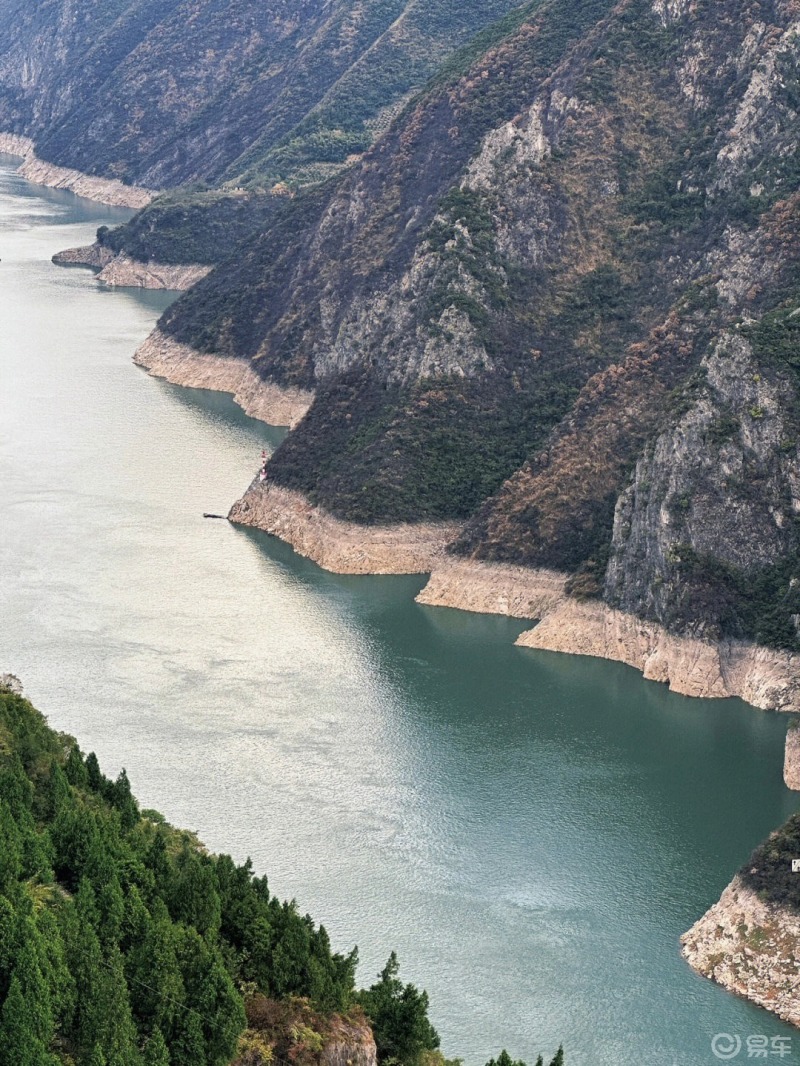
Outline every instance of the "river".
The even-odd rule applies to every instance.
[[[282,433],[247,418],[227,396],[169,386],[133,366],[131,355],[169,301],[167,294],[104,290],[89,271],[52,266],[52,253],[91,240],[96,226],[122,220],[126,214],[25,183],[5,156],[0,161],[0,670],[14,670],[53,726],[76,735],[111,775],[126,765],[139,799],[178,825],[196,829],[209,847],[252,859],[280,896],[293,897],[327,928],[337,948],[360,948],[359,980],[368,984],[395,947],[403,977],[427,988],[445,1052],[480,1066],[503,1046],[529,1063],[565,1043],[568,1066],[702,1066],[716,1062],[709,1045],[715,1032],[793,1037],[795,1052],[782,1061],[800,1062],[800,1034],[694,974],[679,957],[678,937],[713,902],[755,845],[799,806],[780,779],[785,720],[734,701],[698,701],[676,696],[621,665],[516,649],[520,623],[415,605],[422,579],[328,575],[275,540],[202,517],[204,511],[224,513],[249,482],[262,447],[274,447]]]

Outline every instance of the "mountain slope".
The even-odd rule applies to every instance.
[[[357,168],[328,188],[287,201],[279,217],[163,316],[161,331],[202,351],[249,359],[263,379],[317,389],[317,402],[271,460],[269,477],[344,518],[362,522],[468,519],[452,550],[475,558],[570,570],[574,595],[594,596],[683,633],[745,637],[796,650],[797,516],[800,511],[795,312],[800,303],[797,270],[798,23],[794,3],[586,1],[569,6],[543,0],[482,51],[470,50],[412,103]],[[758,604],[745,604],[744,590],[756,587]]]
[[[282,179],[316,180],[366,148],[407,94],[434,72],[441,60],[480,29],[515,6],[513,0],[473,0],[465,10],[443,0],[273,0],[257,3],[252,0],[108,0],[95,4],[61,0],[33,6],[14,0],[2,0],[0,7],[0,128],[34,137],[39,155],[52,163],[156,189],[200,180],[267,187]]]

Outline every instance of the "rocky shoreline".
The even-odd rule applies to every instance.
[[[800,791],[800,719],[792,719],[788,728],[786,738],[784,764],[784,781],[787,787],[796,791]]]
[[[234,400],[248,415],[272,425],[293,427],[302,419],[313,401],[313,393],[296,388],[285,388],[263,380],[255,372],[250,363],[244,360],[201,353],[155,329],[134,355],[134,362],[155,376],[163,378],[172,383],[188,387],[214,390],[233,394]]]
[[[681,939],[682,955],[696,971],[715,981],[729,991],[747,999],[793,1025],[800,1027],[800,916],[786,907],[765,903],[737,875],[723,893],[720,899]]]
[[[565,598],[535,629],[521,636],[517,642],[524,647],[591,656],[622,662],[641,671],[646,679],[668,684],[671,690],[684,695],[705,698],[737,697],[762,710],[800,711],[800,656],[744,642],[732,641],[709,641],[672,634],[659,625],[611,608],[599,601],[581,602]]]
[[[458,528],[452,524],[423,524],[365,527],[340,520],[308,502],[301,494],[257,478],[241,499],[234,504],[228,516],[233,523],[260,529],[289,543],[296,552],[334,573],[367,575],[422,574],[430,572],[444,553],[445,547]]]
[[[416,598],[417,602],[429,606],[452,608],[480,613],[497,614],[520,619],[535,620],[540,619],[556,608],[565,598],[565,585],[568,575],[559,572],[497,563],[487,563],[450,557],[445,557],[438,561],[426,586]]]
[[[59,265],[88,267],[98,272],[98,280],[111,287],[136,287],[145,289],[183,291],[189,289],[208,274],[214,268],[203,264],[163,264],[152,261],[144,262],[133,259],[124,252],[116,254],[111,250],[96,243],[89,246],[68,249],[53,256],[53,262]]]
[[[622,662],[639,670],[646,679],[667,684],[673,692],[703,698],[740,698],[761,710],[800,711],[800,656],[737,641],[712,642],[674,635],[655,624],[615,610],[598,601],[582,602],[569,598],[565,591],[566,573],[448,557],[446,548],[459,529],[454,523],[365,527],[335,518],[300,495],[269,482],[255,481],[230,511],[229,518],[236,523],[258,528],[289,543],[298,552],[332,572],[359,574],[430,573],[429,581],[416,599],[423,605],[502,615],[539,622],[516,640],[521,647],[595,657]]]
[[[82,197],[109,205],[138,209],[145,207],[158,195],[156,191],[126,184],[116,179],[110,179],[89,175],[77,170],[61,167],[36,157],[34,142],[29,138],[18,134],[0,133],[0,152],[20,157],[22,161],[17,173],[31,182],[49,187],[69,190]]]

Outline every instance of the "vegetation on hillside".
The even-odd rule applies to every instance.
[[[0,127],[32,134],[44,158],[62,165],[155,188],[170,188],[200,179],[223,185],[268,189],[281,180],[304,184],[326,178],[369,147],[410,94],[435,73],[443,61],[484,27],[517,6],[517,0],[472,0],[466,7],[446,0],[373,0],[368,4],[347,0],[298,0],[289,6],[282,0],[199,0],[190,14],[180,0],[111,0],[73,5],[64,0],[33,6],[14,0],[2,0],[0,7]]]
[[[93,753],[85,758],[72,738],[53,732],[39,713],[22,697],[0,686],[0,1062],[22,1066],[224,1066],[235,1059],[239,1066],[266,1066],[274,1060],[317,1066],[326,1040],[367,1043],[371,1024],[381,1064],[403,1066],[447,1066],[428,1016],[428,995],[400,979],[394,953],[375,985],[359,993],[354,987],[357,952],[334,953],[324,928],[271,894],[265,877],[255,876],[249,861],[238,867],[230,857],[209,855],[192,834],[172,828],[156,812],[139,810],[124,769],[114,782],[103,775]]]
[[[800,814],[795,814],[779,829],[771,834],[767,840],[757,848],[740,872],[741,879],[757,893],[763,901],[787,907],[800,914],[800,877],[792,871],[792,861],[800,857]]]

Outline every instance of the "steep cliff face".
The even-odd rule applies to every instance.
[[[161,329],[204,351],[249,358],[262,376],[317,387],[317,401],[271,463],[271,478],[346,518],[362,521],[469,519],[453,550],[469,557],[576,571],[573,592],[607,595],[610,602],[672,626],[682,619],[653,605],[672,601],[687,576],[639,567],[645,518],[631,515],[630,471],[660,443],[659,463],[683,433],[673,416],[682,403],[691,405],[692,374],[715,376],[685,453],[690,455],[707,423],[721,433],[728,405],[738,410],[740,476],[751,483],[752,498],[718,510],[716,526],[698,487],[691,537],[674,522],[648,556],[666,559],[677,543],[716,543],[721,522],[729,545],[747,540],[761,521],[770,521],[764,547],[746,557],[747,569],[771,567],[793,550],[792,369],[767,369],[763,351],[746,373],[764,378],[751,397],[723,385],[721,336],[745,336],[771,307],[791,303],[796,286],[796,149],[797,13],[792,3],[669,4],[583,2],[570,7],[544,2],[427,89],[351,174],[330,189],[287,203],[283,217],[166,314]],[[685,484],[669,488],[677,508],[696,477],[686,460]],[[707,476],[717,454],[703,439]],[[614,566],[605,581],[616,514]],[[623,530],[629,518],[637,532],[629,545]],[[747,471],[777,469],[754,483]]]
[[[603,647],[609,631],[641,618],[650,626],[645,659],[663,664],[669,639],[768,645],[788,664],[800,647],[799,525],[800,215],[800,8],[795,0],[589,0],[470,5],[471,29],[506,13],[456,55],[444,55],[467,35],[464,18],[439,5],[361,8],[348,4],[238,7],[225,26],[211,1],[196,6],[197,33],[217,49],[184,78],[178,57],[191,54],[194,28],[180,45],[171,28],[185,10],[176,5],[149,31],[140,5],[136,41],[119,66],[160,88],[165,141],[148,141],[132,119],[130,143],[144,147],[124,173],[174,181],[173,133],[189,170],[198,144],[209,176],[231,181],[280,176],[268,140],[297,177],[308,163],[305,118],[279,146],[265,86],[302,98],[296,75],[314,61],[330,77],[318,114],[340,116],[342,131],[379,130],[354,104],[379,107],[364,79],[371,70],[388,124],[371,148],[328,182],[256,193],[224,189],[156,201],[121,231],[100,234],[101,250],[164,262],[215,262],[216,268],[167,311],[151,348],[180,352],[181,369],[158,357],[166,373],[218,375],[237,392],[288,391],[313,404],[270,461],[268,488],[247,493],[251,518],[274,485],[306,500],[310,512],[361,524],[447,523],[454,531],[449,553],[469,560],[566,574],[566,594],[599,610],[587,647]],[[234,98],[267,108],[269,131],[247,121],[252,150],[223,160],[207,119],[229,114]],[[439,70],[418,96],[407,99],[408,79],[385,96],[386,55],[420,55],[420,41],[430,61],[413,75]],[[48,119],[36,66],[30,88],[3,97],[33,124]],[[26,14],[7,54],[18,57],[42,15]],[[120,121],[111,107],[108,124],[90,127],[107,148]],[[121,39],[123,20],[95,27],[108,43]],[[68,65],[75,50],[70,33],[54,62]],[[58,128],[85,145],[64,111]],[[277,82],[259,65],[268,53]]]
[[[621,493],[616,507],[610,560],[605,580],[605,598],[614,606],[671,627],[716,637],[731,632],[763,642],[777,641],[792,646],[798,635],[792,616],[800,614],[800,560],[797,555],[800,506],[800,451],[797,440],[797,394],[791,373],[761,362],[741,332],[720,337],[681,396],[688,408],[673,425],[646,445],[629,486]]]

